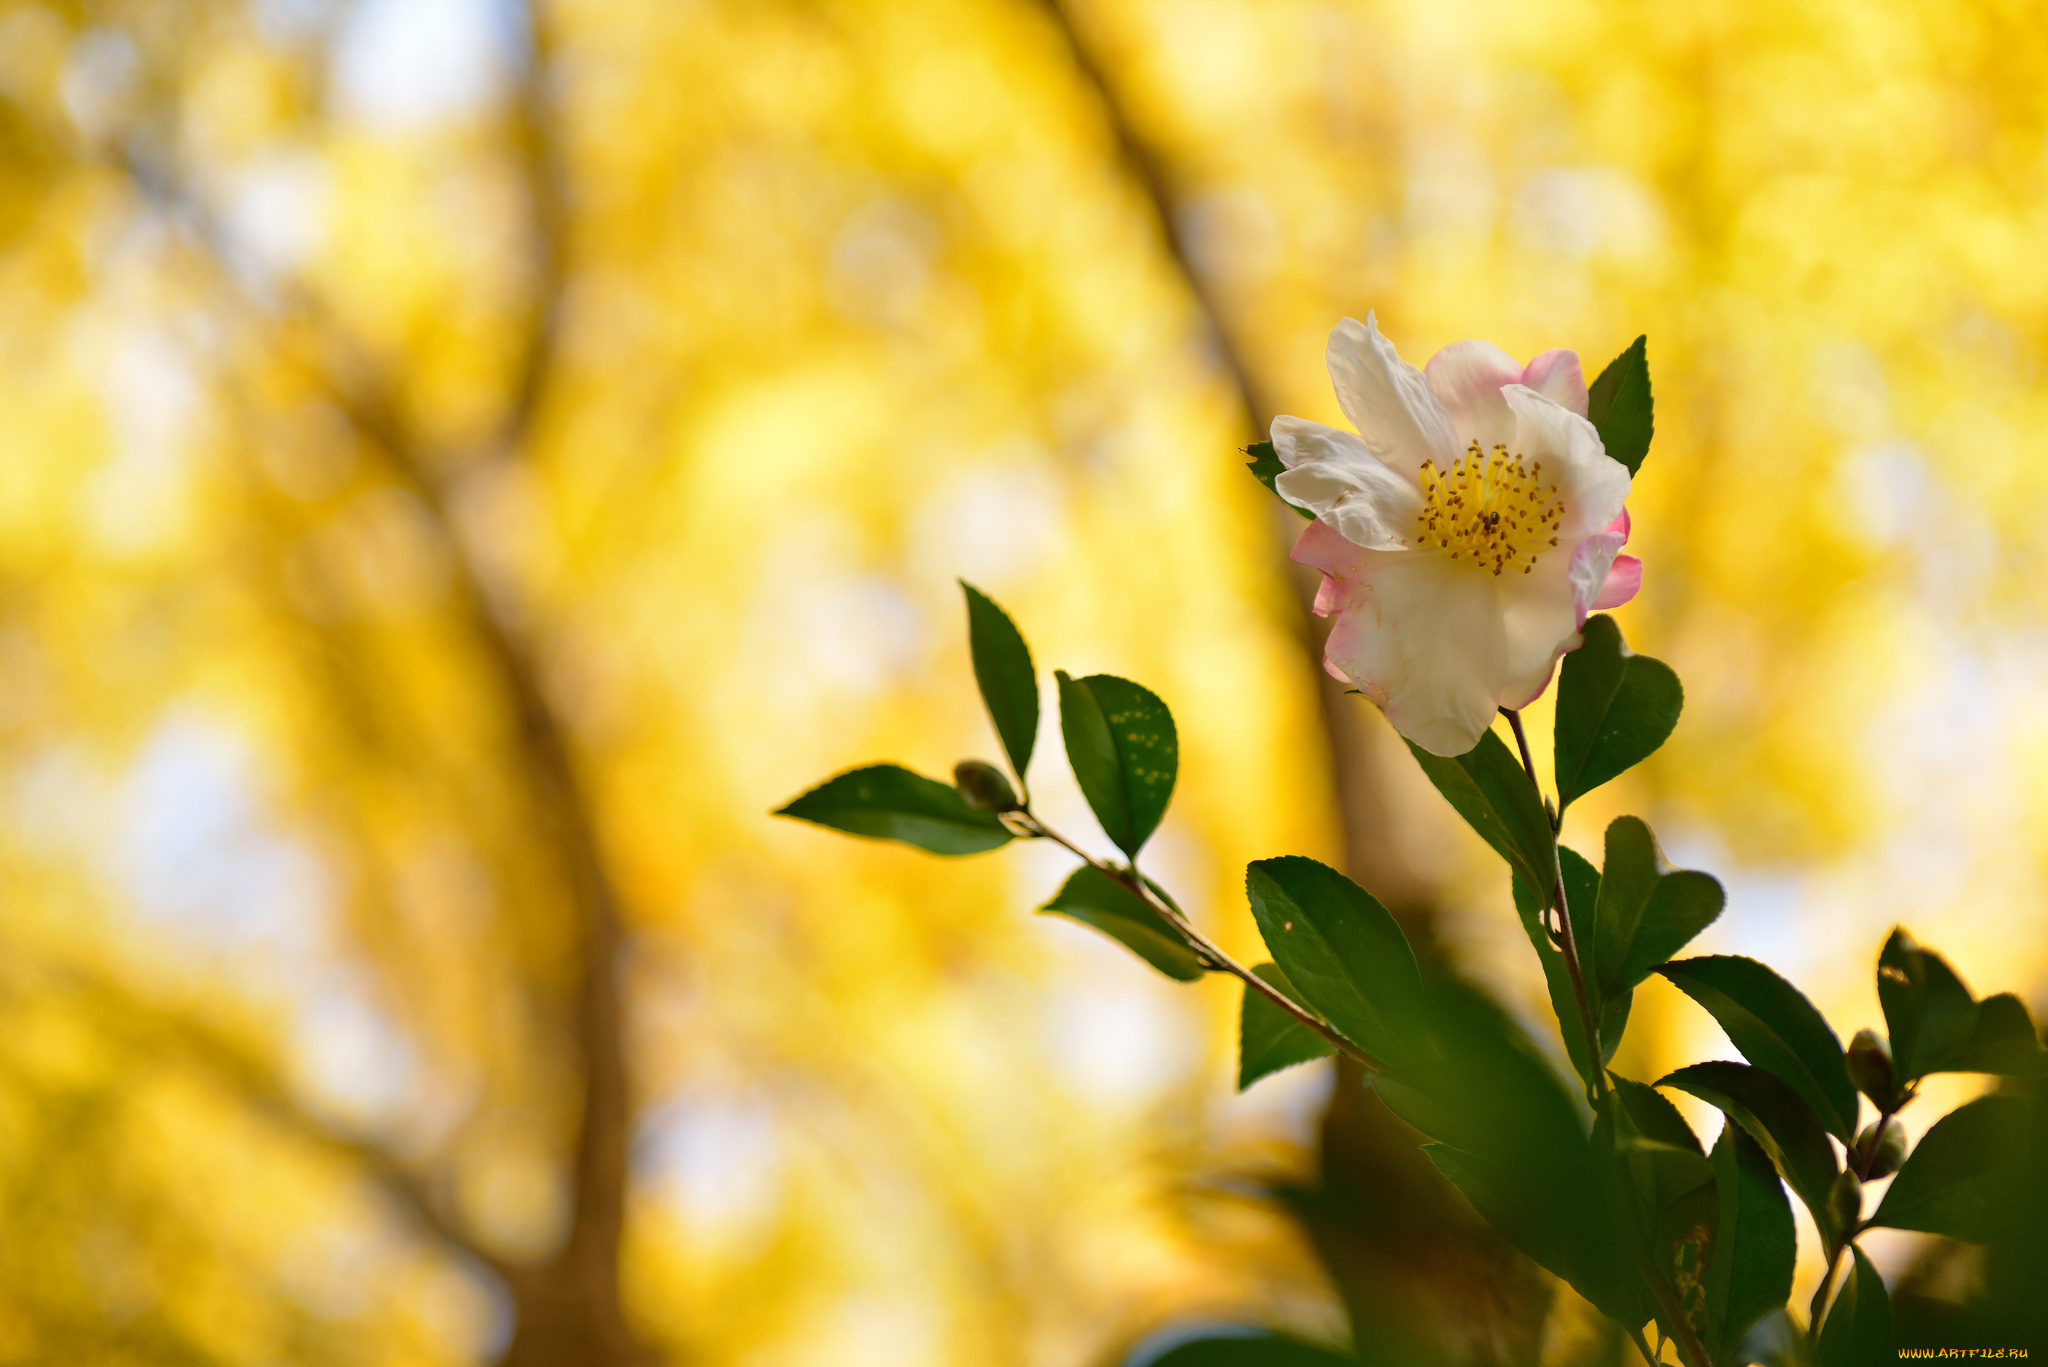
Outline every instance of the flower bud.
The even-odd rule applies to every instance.
[[[1854,1229],[1861,1217],[1863,1202],[1863,1184],[1853,1171],[1845,1171],[1838,1176],[1827,1197],[1827,1208],[1836,1226],[1839,1239],[1845,1240]]]
[[[1895,1097],[1895,1086],[1890,1045],[1887,1039],[1868,1028],[1863,1028],[1855,1035],[1845,1057],[1846,1068],[1851,1081],[1882,1110],[1890,1110]]]
[[[1857,1137],[1852,1153],[1852,1160],[1859,1169],[1867,1166],[1865,1180],[1875,1180],[1893,1175],[1903,1165],[1907,1152],[1907,1139],[1903,1124],[1893,1115],[1866,1125]]]
[[[953,772],[956,787],[970,806],[986,812],[997,813],[1018,810],[1021,805],[1013,788],[1006,776],[991,764],[977,760],[965,760],[956,765]]]

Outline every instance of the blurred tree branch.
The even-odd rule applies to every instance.
[[[1311,610],[1319,575],[1299,571],[1292,578],[1299,609],[1293,627],[1315,679],[1344,843],[1344,865],[1352,877],[1374,891],[1396,916],[1419,952],[1433,958],[1441,953],[1435,933],[1433,885],[1425,873],[1415,868],[1396,842],[1384,756],[1392,751],[1374,731],[1370,710],[1321,667],[1323,631]],[[1128,173],[1146,196],[1167,253],[1195,303],[1221,369],[1234,392],[1253,439],[1260,439],[1281,404],[1260,378],[1239,339],[1240,329],[1220,291],[1198,263],[1185,233],[1184,190],[1168,156],[1141,132],[1072,0],[1036,0],[1060,35],[1074,67],[1093,95]],[[1300,525],[1293,516],[1275,511],[1275,539],[1288,548]]]
[[[387,374],[360,354],[315,297],[292,282],[283,282],[270,309],[237,284],[229,252],[206,207],[182,187],[173,169],[124,154],[119,164],[139,190],[175,211],[216,266],[214,275],[247,311],[284,331],[301,324],[322,342],[312,379],[427,511],[447,551],[457,610],[515,720],[518,766],[541,839],[554,856],[575,917],[581,959],[570,1019],[581,1084],[570,1169],[569,1232],[554,1254],[533,1267],[510,1264],[486,1251],[432,1196],[430,1185],[371,1139],[337,1130],[295,1103],[275,1080],[188,1021],[177,1032],[262,1107],[326,1149],[348,1155],[431,1232],[503,1276],[515,1300],[517,1320],[506,1364],[637,1363],[648,1358],[626,1324],[618,1293],[631,1119],[617,963],[624,939],[621,903],[567,732],[544,687],[535,647],[518,615],[515,586],[498,582],[452,514],[453,483],[491,461],[515,459],[529,446],[555,364],[566,262],[562,157],[550,104],[552,33],[541,0],[526,4],[526,51],[509,118],[526,188],[534,269],[524,327],[499,420],[475,449],[442,453],[407,423]]]

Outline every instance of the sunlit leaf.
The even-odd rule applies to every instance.
[[[1056,670],[1065,745],[1076,780],[1105,833],[1125,854],[1134,856],[1157,827],[1167,808],[1178,772],[1178,734],[1170,711],[1156,695],[1133,682],[1109,675],[1093,675],[1078,680]]]
[[[1280,460],[1271,441],[1261,441],[1243,448],[1252,458],[1245,466],[1259,482],[1277,497],[1279,496],[1275,481],[1287,468]],[[1282,500],[1283,504],[1304,519],[1314,519],[1315,513]]]
[[[1750,1065],[1715,1060],[1682,1068],[1659,1080],[1657,1087],[1676,1087],[1716,1106],[1762,1146],[1823,1231],[1833,1231],[1827,1196],[1841,1168],[1823,1127],[1797,1091],[1773,1075]]]
[[[1937,1121],[1921,1139],[1887,1189],[1871,1222],[1887,1227],[1932,1233],[1982,1243],[2013,1230],[2027,1216],[2013,1194],[2023,1186],[2029,1119],[2024,1099],[1992,1094],[1970,1102]]]
[[[1589,1090],[1595,1087],[1595,1070],[1588,1061],[1585,1040],[1568,967],[1562,950],[1553,944],[1544,928],[1542,909],[1549,901],[1547,893],[1540,897],[1518,873],[1512,879],[1512,896],[1526,935],[1541,964],[1560,1034],[1575,1069]],[[1590,946],[1599,886],[1599,872],[1575,850],[1560,846],[1559,854],[1576,943],[1581,946]],[[1633,997],[1625,992],[1603,1004],[1598,1017],[1604,1066],[1622,1041]]]
[[[1889,1295],[1880,1274],[1861,1249],[1852,1245],[1850,1266],[1826,1318],[1815,1355],[1815,1367],[1868,1367],[1899,1361]]]
[[[1588,416],[1599,433],[1607,454],[1636,474],[1646,456],[1654,433],[1654,408],[1646,352],[1647,336],[1638,336],[1588,387]]]
[[[1408,747],[1428,778],[1464,820],[1534,888],[1548,888],[1554,880],[1553,832],[1533,784],[1512,752],[1495,732],[1488,730],[1469,753],[1453,758],[1440,757],[1409,742]]]
[[[971,854],[997,848],[1014,838],[995,816],[970,806],[954,786],[921,776],[897,765],[885,764],[855,769],[841,774],[796,798],[773,814],[799,819],[864,837],[893,840],[943,855]]]
[[[1648,827],[1636,817],[1620,817],[1608,826],[1593,942],[1593,972],[1602,1000],[1633,988],[1658,964],[1671,957],[1718,916],[1726,899],[1718,882],[1704,873],[1668,868]]]
[[[1796,1232],[1792,1212],[1776,1169],[1766,1152],[1742,1129],[1732,1122],[1725,1124],[1711,1155],[1716,1184],[1718,1220],[1706,1272],[1708,1346],[1740,1343],[1761,1316],[1784,1305],[1791,1292],[1796,1260]]]
[[[1413,952],[1397,923],[1380,903],[1342,873],[1307,858],[1290,856],[1254,862],[1247,869],[1246,887],[1251,907],[1268,948],[1304,1002],[1345,1036],[1383,1062],[1395,1063],[1415,1057],[1422,1048],[1422,987]]]
[[[1040,719],[1040,699],[1033,661],[1027,643],[1007,613],[979,590],[962,579],[961,585],[968,607],[970,652],[979,689],[1014,773],[1023,780],[1033,752]]]
[[[1073,873],[1055,896],[1038,910],[1044,913],[1058,914],[1091,927],[1116,940],[1164,974],[1179,981],[1195,981],[1207,971],[1194,951],[1155,909],[1115,879],[1091,865],[1084,865]]]
[[[1858,1115],[1857,1094],[1845,1068],[1841,1042],[1807,998],[1777,973],[1753,959],[1733,956],[1708,956],[1665,964],[1656,970],[1709,1011],[1748,1061],[1787,1082],[1801,1095],[1830,1132],[1847,1144],[1853,1139]]]
[[[1630,651],[1613,619],[1601,613],[1589,618],[1582,627],[1583,644],[1565,656],[1560,671],[1554,738],[1554,765],[1560,808],[1629,769],[1656,751],[1672,733],[1683,707],[1683,689],[1675,673],[1659,660]]]
[[[1879,995],[1890,1035],[1894,1073],[1901,1085],[1940,1068],[1947,1060],[1963,1051],[1972,1041],[1978,1026],[1978,1006],[1969,990],[1942,956],[1919,946],[1903,928],[1895,929],[1882,949],[1877,976]]]
[[[1326,1039],[1297,1020],[1248,985],[1243,991],[1240,1019],[1240,1064],[1237,1086],[1242,1091],[1263,1077],[1296,1064],[1332,1055],[1335,1047]],[[1300,1005],[1303,1001],[1276,964],[1266,963],[1255,966],[1251,971]]]

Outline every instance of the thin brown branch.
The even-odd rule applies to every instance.
[[[1171,903],[1154,892],[1134,864],[1127,869],[1092,856],[1026,810],[1022,813],[1031,834],[1052,840],[1134,894],[1179,933],[1206,966],[1239,978],[1245,986],[1267,998],[1274,1006],[1360,1064],[1369,1075],[1385,1071],[1386,1065],[1242,964],[1201,933]]]

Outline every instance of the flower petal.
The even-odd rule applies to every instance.
[[[1625,545],[1631,531],[1631,520],[1625,507],[1603,530],[1610,532],[1619,532]]]
[[[1318,616],[1329,616],[1355,604],[1362,591],[1360,579],[1368,566],[1376,562],[1381,553],[1364,550],[1348,540],[1329,525],[1319,519],[1309,522],[1289,555],[1296,562],[1324,572],[1313,609]]]
[[[1326,362],[1341,407],[1357,429],[1367,448],[1393,469],[1412,479],[1427,458],[1446,465],[1458,452],[1450,421],[1432,395],[1423,373],[1399,358],[1391,344],[1378,332],[1374,317],[1370,312],[1364,325],[1346,317],[1331,333],[1326,349]]]
[[[1573,546],[1567,563],[1576,610],[1576,620],[1581,626],[1594,600],[1602,593],[1622,543],[1617,533],[1601,532],[1584,538]]]
[[[1357,436],[1307,420],[1283,416],[1274,420],[1270,433],[1277,453],[1289,468],[1278,476],[1274,486],[1284,500],[1313,512],[1357,546],[1378,550],[1402,550],[1424,504],[1419,486],[1387,467]]]
[[[1591,422],[1519,383],[1505,387],[1501,393],[1517,417],[1517,434],[1512,450],[1527,459],[1544,463],[1546,483],[1555,483],[1566,508],[1558,536],[1567,543],[1605,528],[1621,513],[1630,488],[1629,470],[1607,455]]]
[[[1640,589],[1643,570],[1642,561],[1635,556],[1617,555],[1603,584],[1588,606],[1593,609],[1604,610],[1621,606],[1632,600]]]
[[[1499,581],[1506,649],[1505,678],[1497,700],[1501,706],[1518,709],[1529,704],[1546,689],[1558,657],[1581,644],[1578,630],[1584,619],[1583,600],[1578,596],[1574,557],[1555,552],[1542,556],[1528,574],[1504,574]]]
[[[1428,361],[1425,373],[1431,391],[1450,418],[1454,438],[1461,450],[1476,439],[1484,451],[1511,442],[1515,435],[1515,418],[1501,396],[1501,386],[1523,382],[1523,369],[1502,349],[1486,341],[1466,340],[1445,347]]]
[[[1507,651],[1495,578],[1472,566],[1454,563],[1439,555],[1412,553],[1375,556],[1362,575],[1356,603],[1340,615],[1326,645],[1326,661],[1382,708],[1401,735],[1434,754],[1453,756],[1469,752],[1492,721],[1505,672]]]
[[[1588,392],[1576,353],[1570,350],[1552,349],[1534,357],[1518,378],[1520,383],[1534,390],[1582,417],[1589,416]]]

